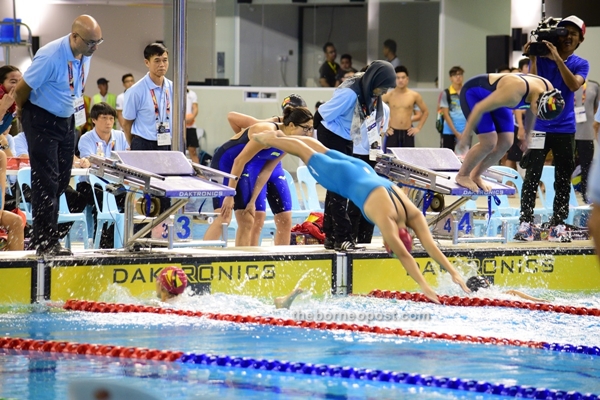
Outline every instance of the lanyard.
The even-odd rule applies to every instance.
[[[75,97],[75,86],[73,70],[72,62],[70,60],[68,63],[68,69],[69,85],[72,97]],[[82,89],[85,85],[85,73],[83,59],[81,61],[81,77]]]
[[[332,63],[328,61],[328,64],[335,74],[336,72],[337,74],[337,67],[335,63]]]
[[[160,110],[159,105],[157,101],[154,89],[150,89],[152,99],[154,104],[155,114],[156,121],[159,121],[160,115]],[[164,90],[166,106],[166,118],[167,122],[169,120],[170,106],[168,89],[166,87]],[[160,122],[164,122],[164,119],[160,119]]]

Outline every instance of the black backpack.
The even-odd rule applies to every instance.
[[[436,127],[437,131],[441,134],[443,133],[444,124],[445,122],[442,110],[441,109],[438,103],[438,111],[436,121]],[[451,104],[451,96],[449,92],[449,89],[445,89],[444,92],[446,95],[448,106],[449,108]]]

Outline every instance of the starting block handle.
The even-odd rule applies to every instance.
[[[228,173],[212,168],[196,163],[191,162],[192,166],[201,173],[205,173],[208,175],[215,176],[219,176],[225,178],[238,181],[237,180],[240,178],[232,174]]]

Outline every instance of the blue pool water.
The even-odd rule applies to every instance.
[[[15,306],[0,313],[0,336],[144,347],[156,349],[340,365],[478,380],[600,394],[600,357],[517,347],[472,344],[341,331],[328,331],[231,323],[201,318],[139,313],[100,314],[59,310],[55,308]],[[23,399],[65,399],[68,382],[83,378],[118,378],[130,385],[148,389],[162,398],[177,399],[212,398],[400,398],[411,397],[439,399],[472,398],[498,398],[444,389],[421,388],[408,385],[368,382],[336,378],[307,377],[284,373],[153,362],[29,352],[17,354],[11,351],[0,351],[0,397]],[[275,310],[268,300],[260,301],[246,296],[218,295],[185,297],[172,307],[209,312],[293,318],[297,311],[331,313],[350,311],[367,313],[428,314],[429,320],[373,321],[375,325],[448,333],[600,346],[600,318],[528,311],[517,309],[448,307],[402,301],[355,297],[314,298],[308,293],[300,296],[290,310]],[[552,296],[553,303],[593,307],[600,307],[600,296],[538,292],[532,294],[544,297]],[[102,300],[132,303],[139,302],[114,286]],[[488,297],[510,298],[498,292],[490,291]]]

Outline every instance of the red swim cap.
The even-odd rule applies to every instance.
[[[181,268],[174,266],[170,266],[163,269],[160,273],[158,279],[164,289],[171,294],[176,295],[183,293],[188,283],[186,274]]]
[[[412,237],[406,228],[400,228],[398,233],[399,235],[400,240],[402,241],[408,252],[411,252],[412,248]],[[385,245],[386,250],[390,255],[394,255],[391,249],[388,245],[388,244],[384,242],[384,247]]]

